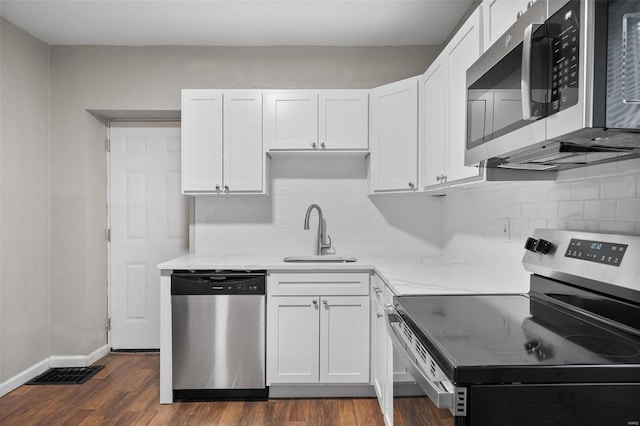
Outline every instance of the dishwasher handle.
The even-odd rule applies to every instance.
[[[171,296],[182,295],[266,295],[266,289],[265,274],[248,273],[244,274],[235,273],[227,275],[216,273],[207,274],[205,273],[174,273],[171,277]]]

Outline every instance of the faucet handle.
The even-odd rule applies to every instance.
[[[331,248],[332,246],[332,241],[330,235],[327,235],[328,241],[329,239],[328,243],[326,243],[322,242],[321,244],[322,248],[327,249]]]

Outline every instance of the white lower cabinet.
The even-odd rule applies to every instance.
[[[340,274],[289,274],[269,274],[268,281],[267,326],[267,384],[311,384],[315,383],[334,384],[356,384],[369,383],[369,313],[368,286],[358,286],[353,295],[335,294],[345,292],[340,286],[340,279],[347,275],[353,275],[354,281],[368,281],[368,273]],[[290,282],[306,283],[303,294],[316,290],[316,295],[296,295],[297,286],[293,286],[289,294],[282,289]],[[271,289],[277,289],[274,296]]]
[[[385,309],[393,303],[393,293],[378,276],[374,275],[371,279],[371,337],[372,341],[371,362],[372,381],[386,425],[393,425],[393,401],[394,385],[414,385],[415,381],[405,366],[394,352],[391,339],[388,334],[386,322]]]
[[[267,335],[267,378],[268,384],[275,383],[315,383],[319,381],[320,346],[319,331],[320,324],[319,307],[319,298],[310,296],[281,296],[269,298],[267,313],[267,322],[268,326]]]
[[[372,374],[372,381],[386,425],[393,425],[393,390],[392,345],[391,340],[387,333],[385,311],[385,305],[391,303],[392,296],[381,280],[375,274],[371,281],[371,309],[372,313],[371,320],[372,352],[371,350]]]

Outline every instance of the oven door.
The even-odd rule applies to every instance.
[[[394,307],[388,307],[385,313],[387,329],[393,346],[393,356],[399,358],[400,363],[406,366],[408,372],[416,382],[412,388],[405,383],[394,383],[393,390],[393,425],[429,424],[429,419],[433,414],[435,408],[448,410],[453,416],[466,416],[466,388],[456,388],[441,371],[416,337],[414,333]],[[440,417],[445,419],[449,414],[445,411]]]

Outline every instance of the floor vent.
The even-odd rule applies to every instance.
[[[73,384],[83,384],[99,371],[105,367],[103,366],[91,366],[89,367],[76,367],[56,368],[52,368],[37,377],[26,383],[28,385],[50,385]]]

